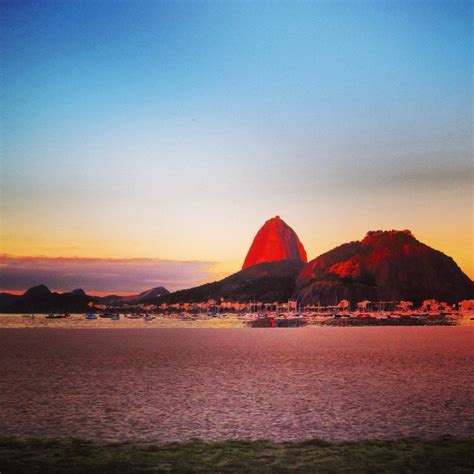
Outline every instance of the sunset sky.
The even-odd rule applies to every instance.
[[[60,291],[80,287],[88,291],[140,291],[160,284],[172,290],[215,279],[239,270],[255,234],[266,219],[278,214],[298,233],[310,259],[344,242],[361,239],[369,229],[410,229],[420,241],[453,257],[466,274],[474,278],[473,185],[473,87],[472,2],[362,2],[162,2],[34,2],[14,0],[0,5],[1,77],[1,290],[22,290],[40,282]]]

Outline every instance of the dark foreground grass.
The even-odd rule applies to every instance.
[[[414,438],[395,440],[369,440],[339,443],[331,443],[321,440],[311,440],[294,443],[275,443],[267,441],[236,441],[206,442],[195,440],[189,442],[158,445],[129,443],[114,443],[104,444],[75,439],[32,439],[0,438],[0,474],[15,473],[84,473],[121,472],[254,472],[263,473],[294,472],[411,473],[474,473],[474,440],[443,437],[435,440],[423,440]]]

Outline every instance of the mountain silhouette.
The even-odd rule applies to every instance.
[[[344,244],[319,256],[304,266],[297,279],[295,297],[303,304],[312,304],[331,305],[342,299],[347,299],[353,304],[366,299],[371,301],[382,300],[388,301],[407,300],[419,304],[425,299],[433,298],[450,303],[455,303],[473,296],[473,282],[466,276],[452,259],[441,252],[433,249],[417,240],[410,231],[370,231],[363,240]]]

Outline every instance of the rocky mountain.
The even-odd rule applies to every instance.
[[[48,297],[52,294],[48,287],[44,285],[41,284],[36,286],[32,287],[26,291],[22,296],[26,299],[31,299],[35,298]]]
[[[77,289],[70,292],[60,293],[52,292],[44,285],[39,285],[29,289],[22,295],[18,296],[8,304],[0,308],[3,313],[18,313],[23,312],[27,313],[60,312],[83,312],[87,310],[89,302],[94,301],[94,297],[89,296],[81,289]]]
[[[266,262],[270,262],[289,259],[303,262],[307,262],[307,257],[305,249],[294,230],[290,227],[278,216],[277,216],[266,221],[257,233],[246,256],[242,269],[245,269],[254,265]]]
[[[51,312],[66,313],[84,312],[88,310],[90,301],[97,304],[113,305],[117,306],[125,304],[139,304],[144,301],[159,297],[169,293],[165,288],[161,287],[154,288],[143,292],[137,295],[124,296],[110,295],[103,297],[87,295],[82,289],[76,289],[70,292],[59,293],[50,291],[45,285],[39,285],[29,289],[22,295],[14,295],[7,293],[0,294],[0,311],[4,313],[47,313]]]
[[[344,244],[321,255],[304,266],[297,279],[295,297],[303,304],[312,304],[331,305],[342,299],[347,299],[353,304],[366,299],[373,301],[409,300],[419,305],[424,299],[433,298],[451,303],[473,297],[473,283],[461,270],[452,258],[418,241],[409,230],[399,231],[370,231],[363,240]]]
[[[160,304],[164,303],[193,302],[204,302],[210,299],[244,302],[256,301],[265,302],[285,301],[295,292],[295,279],[305,263],[298,260],[285,260],[261,263],[247,268],[219,281],[184,290],[177,291],[156,299],[150,300],[150,303]]]
[[[2,292],[1,294],[0,292],[0,310],[2,308],[10,305],[20,298],[20,295],[12,294],[6,292]]]
[[[136,295],[123,296],[113,295],[109,295],[99,298],[97,298],[100,303],[110,305],[137,304],[140,304],[154,298],[156,298],[170,293],[166,288],[162,287],[156,287]]]

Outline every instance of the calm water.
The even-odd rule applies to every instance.
[[[163,441],[167,440],[237,438],[299,439],[311,437],[334,439],[351,439],[364,437],[433,436],[444,434],[474,437],[473,386],[474,327],[406,327],[395,328],[218,329],[53,330],[49,329],[0,330],[0,435],[73,436],[97,439]]]

